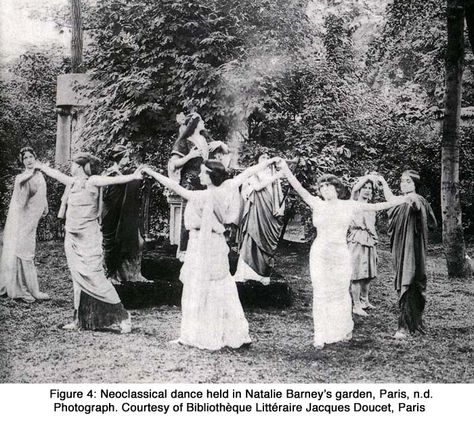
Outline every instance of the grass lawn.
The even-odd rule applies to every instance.
[[[180,311],[179,307],[163,306],[132,311],[133,331],[127,335],[104,332],[65,332],[58,327],[72,319],[72,287],[61,242],[39,242],[37,249],[38,272],[43,290],[51,295],[52,301],[27,304],[0,298],[1,339],[0,350],[0,382],[17,383],[145,383],[357,383],[372,382],[395,383],[474,383],[474,280],[448,280],[440,245],[430,246],[428,253],[428,297],[425,315],[426,335],[417,335],[404,340],[393,340],[397,318],[397,302],[392,283],[390,253],[383,245],[379,251],[379,277],[371,289],[371,300],[377,306],[368,317],[355,317],[353,341],[326,346],[323,350],[314,350],[312,343],[313,329],[311,307],[312,289],[309,277],[308,256],[309,246],[302,244],[284,245],[278,252],[276,271],[283,275],[295,294],[295,304],[289,309],[246,309],[253,345],[247,349],[210,352],[167,343],[179,335]]]

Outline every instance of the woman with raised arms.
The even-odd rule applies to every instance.
[[[189,234],[189,241],[186,256],[180,274],[180,279],[183,283],[181,328],[179,338],[176,342],[204,349],[215,350],[225,347],[238,348],[251,342],[248,325],[238,295],[236,284],[229,271],[228,248],[224,235],[224,224],[234,220],[240,211],[239,192],[238,188],[244,181],[277,160],[271,159],[249,168],[233,179],[226,180],[226,172],[223,164],[215,160],[206,160],[201,164],[200,183],[207,188],[201,191],[186,189],[171,179],[148,168],[142,170],[147,174],[188,201],[183,219]]]
[[[388,202],[370,204],[352,200],[341,200],[339,196],[343,186],[341,181],[335,176],[328,174],[321,176],[318,180],[318,189],[322,199],[309,193],[294,176],[283,159],[277,164],[282,170],[289,182],[306,203],[311,207],[313,214],[313,223],[317,230],[317,236],[311,248],[310,255],[310,271],[313,289],[314,346],[321,349],[325,344],[348,340],[352,338],[353,323],[352,316],[352,302],[350,294],[350,286],[352,270],[351,258],[346,239],[348,229],[355,213],[363,210],[376,211],[390,208],[405,201],[403,197],[394,197],[384,179],[380,178]]]

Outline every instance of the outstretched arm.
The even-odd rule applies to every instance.
[[[393,196],[389,201],[376,203],[373,204],[360,202],[356,202],[358,207],[362,210],[373,211],[378,211],[387,209],[409,201],[407,196]]]
[[[139,167],[133,174],[126,175],[112,176],[101,176],[97,175],[89,177],[88,183],[95,186],[100,187],[104,186],[120,184],[124,184],[134,180],[142,180],[142,168]]]
[[[47,165],[42,163],[36,162],[35,167],[37,169],[41,171],[48,176],[53,178],[66,185],[70,184],[74,181],[73,177],[65,175],[65,174],[57,170],[52,168]]]
[[[271,164],[275,163],[280,160],[278,157],[277,157],[270,159],[250,167],[245,170],[237,176],[232,179],[232,182],[239,186],[252,176],[263,170]]]
[[[262,190],[280,178],[283,177],[283,173],[280,171],[274,174],[270,177],[261,182],[252,180],[251,187],[252,185],[253,190],[257,191],[261,191]]]
[[[314,199],[313,195],[311,195],[309,191],[305,189],[291,171],[288,166],[285,160],[282,160],[278,163],[287,179],[290,184],[301,197],[305,203],[312,207],[314,203]]]
[[[152,177],[165,187],[173,191],[180,196],[186,199],[186,200],[190,200],[192,195],[192,191],[186,189],[173,180],[159,173],[154,171],[147,167],[146,167],[142,169],[142,171]]]

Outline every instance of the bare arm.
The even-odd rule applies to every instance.
[[[261,182],[255,181],[251,184],[252,188],[256,191],[260,191],[270,185],[283,176],[283,172],[277,172],[269,178]]]
[[[141,167],[134,172],[134,173],[129,175],[109,176],[101,176],[97,175],[89,177],[88,183],[94,186],[100,187],[104,186],[120,184],[124,184],[134,180],[142,180]]]
[[[312,207],[314,203],[314,198],[309,191],[305,189],[291,171],[285,161],[282,160],[280,163],[283,172],[287,179],[290,184],[301,197],[305,203]]]
[[[405,196],[393,196],[389,201],[376,203],[373,204],[360,202],[357,201],[357,207],[362,210],[373,211],[378,211],[388,209],[390,208],[401,204],[407,202],[407,197]]]
[[[74,181],[73,177],[69,176],[66,175],[59,171],[48,166],[48,165],[37,162],[35,166],[38,169],[48,176],[53,178],[66,185],[70,184]]]
[[[177,170],[181,168],[189,161],[194,158],[201,157],[201,153],[200,152],[197,148],[193,148],[188,154],[182,157],[176,154],[172,154],[170,158],[170,164],[173,170]]]
[[[395,196],[392,192],[385,179],[381,176],[380,175],[377,179],[382,185],[384,196],[387,201],[391,201]]]
[[[238,186],[242,185],[247,179],[254,175],[263,170],[271,164],[274,163],[280,159],[278,158],[272,158],[272,159],[264,161],[260,163],[250,167],[245,170],[237,176],[232,179],[232,182]]]
[[[161,184],[167,188],[173,191],[180,196],[186,199],[186,200],[190,200],[192,196],[192,191],[184,188],[173,180],[159,173],[154,171],[149,168],[145,167],[143,170],[143,172],[151,176]]]

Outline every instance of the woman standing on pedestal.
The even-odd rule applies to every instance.
[[[142,179],[141,171],[137,171],[133,174],[113,177],[99,176],[99,159],[87,153],[79,153],[74,157],[71,167],[72,178],[43,164],[37,163],[36,168],[66,185],[66,190],[64,195],[59,217],[66,218],[65,227],[65,250],[74,288],[74,310],[75,317],[73,322],[64,326],[63,329],[85,329],[92,330],[112,328],[119,328],[122,333],[127,333],[131,331],[131,322],[129,313],[125,310],[115,289],[111,282],[105,275],[103,267],[102,235],[99,223],[99,189],[103,186],[127,183],[133,180]]]
[[[46,195],[46,183],[42,174],[35,170],[36,154],[31,147],[25,147],[20,150],[19,160],[25,168],[24,172],[15,178],[15,183],[4,230],[3,249],[0,267],[0,295],[8,294],[10,298],[22,300],[26,302],[33,302],[37,299],[42,300],[50,299],[48,295],[40,291],[36,268],[34,263],[37,228],[40,218],[48,214],[48,207]]]
[[[181,114],[177,116],[177,121],[181,124],[178,138],[173,147],[168,165],[168,171],[170,178],[178,182],[184,188],[190,190],[204,190],[199,177],[201,165],[203,161],[209,159],[209,146],[206,139],[201,133],[205,128],[204,122],[198,113],[193,113],[186,116]],[[177,257],[183,262],[189,238],[189,233],[184,224],[184,214],[186,206],[186,198],[183,199],[181,218],[181,228],[180,241],[178,246]]]
[[[357,201],[339,199],[339,194],[342,188],[342,183],[336,176],[327,174],[320,177],[317,183],[321,198],[312,195],[305,189],[291,172],[286,162],[282,161],[277,165],[281,167],[289,182],[306,203],[313,209],[313,223],[318,233],[310,252],[310,271],[313,289],[314,346],[321,349],[325,344],[348,340],[352,338],[353,323],[352,316],[352,302],[350,294],[350,286],[352,270],[351,257],[347,244],[347,231],[355,213],[361,211],[375,211],[389,208],[406,200],[402,197],[392,197],[390,201],[376,204],[368,204]]]
[[[185,224],[190,233],[187,254],[179,278],[183,282],[182,307],[182,317],[179,343],[193,346],[204,349],[216,350],[226,346],[237,348],[251,342],[248,331],[248,325],[238,295],[236,284],[230,273],[228,256],[229,250],[224,236],[225,224],[235,219],[240,210],[239,194],[238,187],[251,176],[262,170],[274,161],[269,160],[246,170],[233,179],[225,180],[227,175],[223,164],[215,160],[206,160],[201,164],[200,181],[207,189],[203,191],[195,191],[184,188],[171,179],[147,168],[143,170],[166,187],[186,199],[188,203],[185,212]]]

